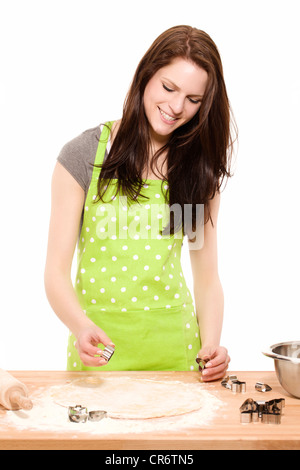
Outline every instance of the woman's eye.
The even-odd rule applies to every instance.
[[[198,104],[202,101],[200,100],[194,100],[191,98],[189,98],[190,102],[194,104]]]
[[[189,101],[194,104],[198,104],[202,101],[199,99],[193,99],[189,97],[188,96]],[[173,92],[175,91],[167,86],[168,85],[162,84],[164,89],[169,92]]]
[[[163,87],[166,91],[171,92],[173,92],[173,90],[169,88],[164,84],[163,83]]]

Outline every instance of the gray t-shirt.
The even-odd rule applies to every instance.
[[[96,154],[100,137],[103,128],[103,124],[87,130],[64,145],[57,158],[60,164],[70,173],[83,189],[85,192],[85,199],[86,199],[92,176]],[[104,157],[104,161],[110,149],[110,140],[108,140]],[[82,210],[81,220],[79,230],[79,235],[81,231],[83,220],[84,210]]]
[[[84,190],[86,197],[90,185],[97,149],[103,125],[98,126],[87,130],[64,145],[59,154],[57,159],[74,178]],[[108,141],[104,159],[106,158],[110,145],[110,141]]]

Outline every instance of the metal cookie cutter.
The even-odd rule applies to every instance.
[[[69,420],[73,422],[80,423],[84,423],[87,421],[88,417],[88,412],[87,408],[81,406],[81,405],[78,405],[74,406],[69,406],[68,408],[68,412]]]
[[[203,358],[197,357],[196,359],[196,363],[197,362],[199,366],[199,371],[201,368],[201,372],[204,368],[205,370],[206,365],[209,361],[209,358]]]
[[[281,424],[281,413],[277,411],[276,412],[270,413],[263,413],[262,418],[262,422],[266,424],[277,424],[275,425]]]
[[[240,419],[241,423],[246,423],[257,422],[258,420],[258,411],[257,404],[253,399],[249,398],[243,404],[240,408]]]
[[[93,411],[89,412],[88,419],[91,421],[99,421],[106,417],[107,416],[107,412],[102,410],[95,410],[97,411]]]
[[[102,357],[108,362],[111,358],[114,353],[115,350],[113,346],[107,345],[104,350],[101,357]]]
[[[272,390],[272,389],[269,385],[259,382],[258,381],[255,385],[255,389],[258,391],[263,392],[267,392]]]
[[[77,406],[69,406],[68,409],[68,413],[69,419],[71,422],[80,423],[84,423],[88,420],[93,421],[99,421],[105,417],[107,416],[107,412],[102,410],[90,411],[89,413],[87,408],[80,405],[75,405]]]
[[[282,410],[285,406],[285,399],[275,399],[266,403],[266,411],[262,413],[262,422],[269,424],[281,424],[281,420]]]
[[[281,420],[282,410],[285,405],[285,399],[275,399],[268,402],[260,401],[255,401],[249,397],[243,404],[240,408],[240,420],[242,424],[260,421],[269,424],[281,424]]]
[[[282,415],[282,411],[285,406],[285,399],[281,398],[279,399],[274,399],[267,402],[267,409],[269,413],[275,413],[280,412]]]
[[[237,379],[237,376],[235,376],[231,375],[233,376],[228,376],[224,379],[222,380],[221,385],[226,388],[229,389],[234,393],[245,393],[246,391],[246,382],[242,382]]]

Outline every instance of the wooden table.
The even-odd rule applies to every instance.
[[[274,372],[252,372],[232,371],[227,374],[236,375],[240,381],[245,381],[247,385],[247,392],[243,394],[235,394],[221,386],[220,381],[207,384],[201,382],[200,386],[214,394],[226,404],[223,411],[217,414],[209,425],[202,428],[174,431],[138,434],[131,434],[95,435],[82,433],[75,439],[67,433],[51,432],[39,432],[27,429],[21,431],[5,425],[3,417],[5,412],[0,410],[0,449],[93,449],[116,450],[201,450],[221,449],[248,450],[280,450],[287,449],[291,450],[300,449],[300,400],[290,396],[280,385]],[[199,372],[83,372],[41,371],[11,371],[10,373],[27,385],[31,394],[41,387],[62,384],[69,380],[87,375],[100,375],[106,377],[116,375],[124,375],[135,378],[148,378],[161,380],[181,381],[185,383],[197,383],[201,381]],[[280,424],[266,424],[262,423],[240,424],[240,407],[247,398],[252,398],[256,401],[268,401],[275,398],[285,398],[285,406]],[[255,385],[257,381],[266,383],[272,387],[272,392],[262,393],[255,390]]]

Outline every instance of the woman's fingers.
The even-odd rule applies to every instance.
[[[110,345],[114,347],[114,345],[108,336],[100,328],[96,327],[90,327],[82,331],[78,337],[77,341],[75,345],[78,351],[81,360],[85,366],[95,367],[99,367],[107,364],[107,360],[102,356],[103,350],[98,347],[98,344],[102,344],[105,346]]]

